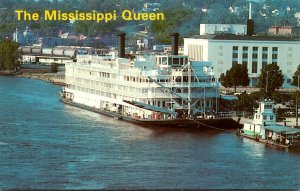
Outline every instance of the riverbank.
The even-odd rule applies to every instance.
[[[60,67],[58,72],[56,73],[51,73],[47,70],[43,69],[22,69],[22,68],[18,71],[4,71],[0,72],[0,76],[14,76],[20,78],[27,78],[40,80],[57,85],[63,86],[67,85],[65,83],[65,74],[64,67]]]
[[[21,78],[27,78],[40,80],[57,85],[65,86],[65,78],[64,74],[50,73],[21,73],[14,76]]]

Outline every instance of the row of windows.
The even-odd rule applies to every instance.
[[[274,52],[278,51],[278,47],[272,47],[272,51],[274,51]],[[233,46],[233,51],[237,51],[239,47],[237,46]],[[268,51],[268,47],[262,47],[262,50],[265,51],[263,52]],[[258,51],[258,47],[253,47],[252,50],[254,51]],[[243,47],[243,51],[248,51],[248,47]]]
[[[263,115],[263,120],[267,120],[268,118],[268,116],[267,115]],[[270,120],[273,120],[274,118],[273,114],[272,116],[271,114],[269,117]],[[255,119],[260,119],[260,115],[255,115]]]
[[[188,60],[187,58],[181,58],[165,57],[156,57],[156,62],[160,65],[182,65],[187,64]]]
[[[124,81],[128,81],[135,82],[146,83],[144,82],[148,83],[149,81],[149,79],[147,78],[141,78],[129,76],[124,76]]]
[[[238,53],[234,52],[233,51],[232,57],[235,62],[238,57]],[[242,57],[243,60],[248,59],[248,53],[244,53],[243,52]],[[268,54],[263,53],[261,58],[264,59],[268,59]],[[273,53],[272,56],[273,61],[274,59],[278,59],[278,57],[277,53]],[[253,53],[252,56],[253,59],[258,59],[258,55],[257,53]]]
[[[73,85],[69,85],[70,88],[80,91],[94,94],[104,96],[109,97],[109,94],[113,94],[108,92],[114,92],[117,88],[117,90],[122,91],[129,93],[135,93],[142,94],[140,93],[147,94],[148,92],[148,88],[138,88],[123,86],[117,86],[114,90],[114,88],[109,89],[112,91],[104,91],[103,88],[94,89],[90,88],[84,87]],[[157,89],[157,93],[160,93],[159,89],[158,91]],[[105,87],[109,88],[108,86]]]
[[[110,73],[106,72],[99,72],[88,70],[78,69],[76,70],[77,74],[89,75],[94,76],[96,76],[102,78],[116,78],[117,75],[115,74]]]
[[[131,86],[118,85],[105,82],[100,82],[95,80],[91,80],[79,78],[75,78],[75,82],[82,84],[86,86],[92,85],[90,86],[95,86],[96,89],[107,88],[114,90],[127,91],[135,92],[140,93],[147,93],[147,91],[146,91],[142,88],[131,87]]]

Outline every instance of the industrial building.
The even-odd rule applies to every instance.
[[[96,49],[89,47],[68,47],[62,46],[51,48],[34,47],[30,46],[31,47],[19,47],[19,52],[21,56],[21,62],[24,63],[33,63],[50,64],[54,63],[59,64],[64,64],[67,62],[73,61],[75,62],[78,54],[81,55],[88,54],[92,55],[103,54],[108,52],[108,50],[104,49]]]

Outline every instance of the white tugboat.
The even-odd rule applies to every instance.
[[[258,109],[255,112],[252,122],[244,124],[243,128],[238,131],[238,134],[244,137],[250,138],[260,142],[286,148],[300,148],[300,129],[278,124],[276,122],[276,115],[274,112],[274,102],[270,100],[265,100],[261,102],[260,101]]]
[[[208,62],[191,61],[187,56],[182,55],[178,55],[178,34],[175,32],[173,40],[173,51],[172,55],[135,55],[135,57],[129,57],[125,55],[125,34],[120,34],[120,46],[119,57],[116,56],[116,51],[105,55],[82,55],[77,56],[77,62],[66,63],[66,86],[61,93],[61,99],[64,103],[86,109],[116,118],[142,125],[182,127],[216,127],[224,129],[233,129],[239,127],[239,123],[230,118],[218,118],[216,114],[218,109],[217,104],[219,96],[218,91],[219,84],[215,81],[212,64]],[[208,118],[213,112],[215,117]]]

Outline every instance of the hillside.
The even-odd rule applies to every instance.
[[[117,32],[120,27],[133,34],[145,26],[150,33],[157,36],[164,42],[164,37],[171,32],[179,32],[183,35],[198,34],[199,23],[232,23],[245,24],[248,16],[248,2],[243,0],[228,0],[224,1],[216,0],[166,0],[162,1],[156,0],[118,0],[114,1],[108,0],[51,0],[53,1],[43,0],[36,1],[28,0],[0,0],[0,35],[2,38],[7,37],[11,37],[15,28],[24,29],[27,25],[36,33],[40,36],[57,36],[59,30],[85,34],[89,37]],[[57,9],[64,11],[89,11],[93,10],[105,12],[115,10],[119,11],[126,9],[138,12],[145,11],[156,11],[165,13],[166,17],[166,21],[149,21],[145,22],[139,21],[130,22],[121,20],[105,23],[88,22],[78,21],[72,24],[66,21],[37,21],[33,22],[27,21],[17,21],[15,10],[22,9],[34,12],[41,12],[46,9],[50,10]],[[268,27],[274,25],[296,25],[297,23],[294,14],[300,10],[300,0],[257,0],[253,2],[253,18],[256,23],[256,33],[262,33],[267,32]]]

